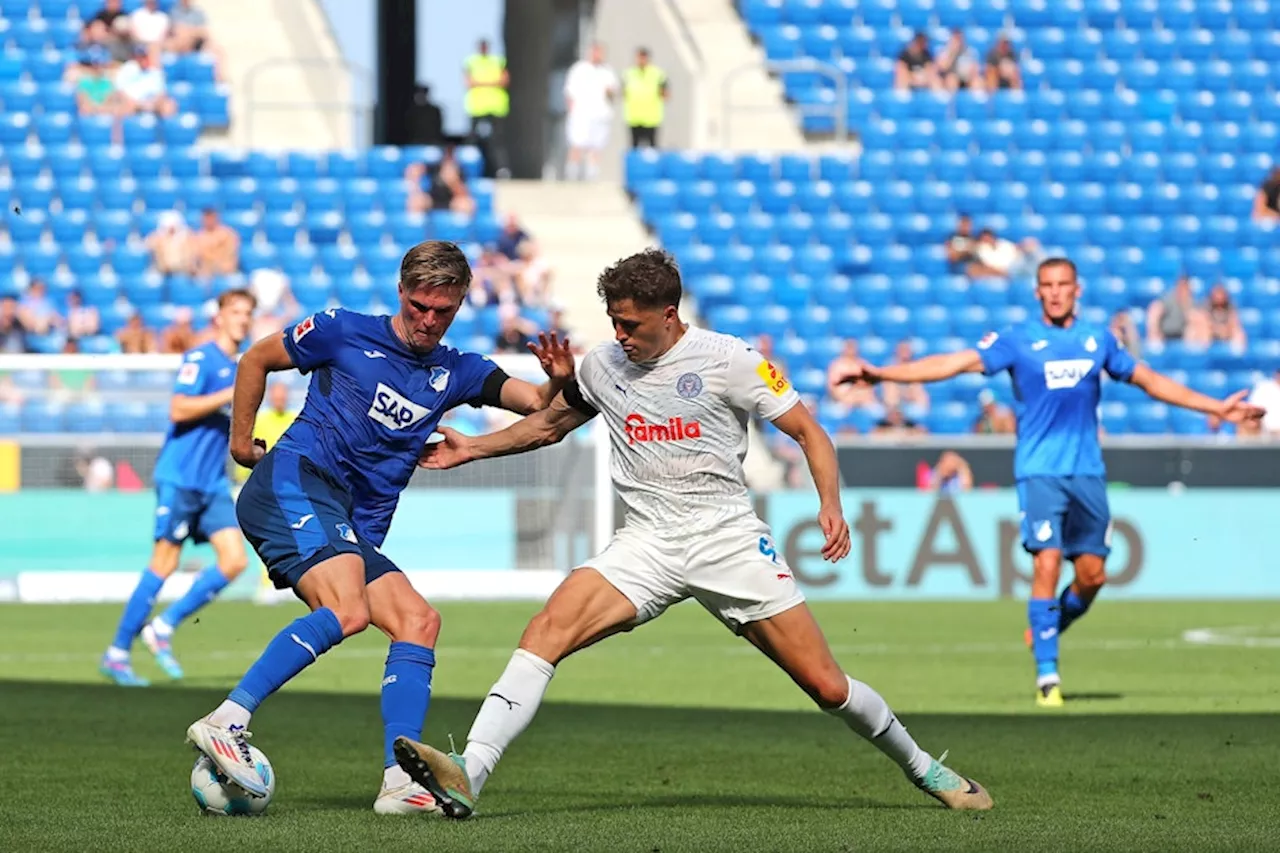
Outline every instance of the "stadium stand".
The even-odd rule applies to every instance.
[[[943,245],[962,213],[1014,242],[1034,238],[1047,250],[1067,252],[1081,267],[1086,317],[1104,323],[1120,311],[1145,335],[1146,308],[1185,272],[1204,297],[1215,282],[1226,286],[1248,343],[1169,344],[1142,353],[1154,365],[1208,393],[1251,387],[1257,374],[1280,364],[1280,248],[1274,223],[1251,220],[1254,198],[1280,147],[1280,99],[1274,69],[1280,58],[1280,4],[1265,1],[1203,2],[1176,0],[740,0],[739,11],[770,59],[811,57],[837,66],[847,76],[850,131],[860,139],[860,154],[749,156],[643,151],[630,153],[625,178],[646,223],[679,258],[701,314],[713,328],[749,337],[768,333],[801,392],[822,401],[826,366],[839,352],[843,338],[858,338],[863,357],[882,361],[900,339],[910,339],[917,354],[969,346],[986,331],[1023,318],[1035,305],[1026,277],[978,279],[951,271]],[[894,60],[917,29],[926,32],[936,51],[958,27],[980,57],[1003,31],[1014,43],[1025,89],[980,93],[894,90]],[[1108,383],[1101,414],[1111,433],[1204,433],[1204,418],[1169,412],[1126,385]],[[987,381],[976,377],[932,387],[930,408],[908,413],[935,432],[968,432],[977,414],[976,391]],[[831,103],[835,93],[820,74],[784,74],[789,99],[798,104]],[[817,410],[831,431],[867,431],[879,415],[873,410],[845,410],[826,399]],[[816,137],[832,131],[831,117],[805,114],[803,130]],[[999,399],[1012,399],[1007,380],[991,383]]]

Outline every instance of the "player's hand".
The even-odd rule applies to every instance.
[[[1265,409],[1249,402],[1245,399],[1250,392],[1246,390],[1241,390],[1230,396],[1220,403],[1218,415],[1225,421],[1233,423],[1251,422],[1260,420],[1266,413]]]
[[[425,444],[418,462],[419,467],[432,470],[442,470],[457,467],[472,460],[467,449],[469,439],[452,428],[440,426],[437,430],[444,440]]]
[[[267,450],[266,440],[259,438],[254,438],[248,446],[231,446],[230,452],[233,459],[243,467],[252,469],[265,455]]]
[[[553,381],[567,382],[575,376],[575,360],[570,348],[570,343],[567,337],[561,341],[556,331],[549,332],[539,332],[537,343],[531,342],[527,345],[530,352],[537,357],[546,375]]]
[[[850,553],[851,547],[850,531],[847,523],[842,514],[840,507],[823,507],[819,511],[818,522],[826,538],[821,553],[825,561],[836,562],[844,558]]]
[[[838,380],[836,384],[871,385],[877,384],[882,380],[878,369],[865,361],[859,360],[853,368],[844,376]]]

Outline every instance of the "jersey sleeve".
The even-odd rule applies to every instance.
[[[206,394],[207,378],[211,371],[209,367],[204,362],[204,353],[198,350],[194,350],[185,354],[175,380],[174,395],[199,396]]]
[[[1113,333],[1108,330],[1104,333],[1104,338],[1106,350],[1104,368],[1111,377],[1116,380],[1126,382],[1130,380],[1137,366],[1137,361],[1119,342]]]
[[[1002,333],[989,332],[977,343],[976,348],[982,361],[984,375],[991,376],[1012,368],[1016,360],[1016,347],[1014,343],[1012,334],[1007,330]]]
[[[502,387],[508,379],[508,374],[487,357],[473,353],[460,353],[456,363],[458,398],[460,402],[478,408],[482,406],[499,406]]]
[[[759,415],[763,419],[773,421],[800,402],[799,394],[783,374],[781,370],[763,357],[760,353],[740,341],[732,351],[727,369],[727,384],[726,393],[729,403],[736,408]]]
[[[343,312],[337,309],[330,309],[310,316],[282,332],[284,344],[297,370],[305,374],[333,360],[343,340]]]

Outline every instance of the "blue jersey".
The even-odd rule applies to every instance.
[[[1108,329],[1076,320],[1068,329],[1054,326],[1037,319],[998,334],[990,332],[977,346],[986,376],[1009,370],[1016,398],[1017,438],[1015,454],[1015,477],[1019,480],[1032,477],[1102,477],[1106,473],[1098,437],[1098,410],[1103,370],[1115,380],[1129,381],[1137,365]]]
[[[495,403],[506,374],[485,357],[440,345],[426,353],[416,353],[403,344],[392,328],[390,316],[373,316],[332,308],[308,318],[284,332],[284,343],[295,365],[302,373],[313,373],[304,407],[275,448],[309,458],[317,467],[334,475],[350,492],[353,504],[351,519],[359,536],[377,546],[385,539],[398,498],[412,476],[424,445],[448,410],[464,404]]]
[[[156,482],[203,492],[224,491],[229,488],[227,469],[229,446],[230,404],[196,421],[183,423],[171,423],[157,461],[154,476]],[[214,343],[210,342],[185,353],[174,385],[174,394],[195,397],[216,394],[234,385],[237,363]]]

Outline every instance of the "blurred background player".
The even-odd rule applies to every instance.
[[[256,299],[248,290],[229,290],[219,298],[212,340],[184,354],[170,405],[171,424],[156,463],[155,476],[157,498],[153,555],[148,569],[144,571],[124,609],[115,636],[100,665],[101,673],[123,686],[145,686],[148,682],[135,674],[130,661],[132,643],[139,634],[166,674],[176,680],[184,675],[171,649],[171,635],[181,622],[216,597],[246,566],[246,553],[237,525],[227,472],[229,414],[237,368],[236,357],[252,323]],[[178,567],[183,543],[188,539],[212,544],[217,561],[198,575],[187,592],[148,625],[146,620],[165,581]]]
[[[458,405],[494,406],[524,415],[547,406],[575,372],[568,344],[551,337],[530,346],[550,378],[540,387],[511,377],[485,357],[439,345],[465,298],[472,274],[467,259],[454,243],[428,241],[411,248],[401,261],[397,314],[377,317],[333,308],[311,316],[279,335],[263,338],[244,356],[235,389],[229,450],[238,463],[254,468],[235,507],[242,526],[277,588],[292,588],[313,612],[290,623],[274,638],[217,710],[189,726],[188,739],[252,796],[265,796],[267,787],[249,756],[246,727],[259,704],[329,649],[373,624],[391,639],[380,699],[384,726],[384,777],[373,808],[379,815],[436,812],[434,800],[396,765],[391,747],[396,736],[418,737],[429,706],[439,616],[380,549],[397,504],[439,419]],[[251,431],[269,373],[294,368],[313,375],[302,412],[269,454]]]
[[[1058,657],[1059,636],[1087,611],[1105,581],[1105,561],[1110,551],[1111,521],[1099,435],[1098,411],[1102,373],[1137,386],[1156,400],[1235,422],[1259,420],[1264,410],[1244,402],[1245,390],[1219,401],[1192,390],[1136,361],[1105,326],[1086,323],[1075,316],[1080,289],[1075,265],[1065,257],[1042,261],[1037,271],[1037,293],[1043,316],[1002,332],[987,334],[975,348],[885,367],[860,366],[845,381],[880,382],[935,382],[973,371],[991,376],[1009,370],[1017,397],[1015,467],[1024,548],[1033,555],[1034,573],[1028,611],[1030,639],[1037,669],[1036,700],[1042,706],[1062,706]],[[1057,594],[1063,557],[1074,562],[1074,581]]]
[[[920,748],[875,689],[847,675],[837,663],[767,525],[754,512],[743,475],[749,417],[770,421],[802,447],[821,500],[817,521],[825,536],[822,557],[834,563],[850,553],[850,533],[842,511],[835,447],[782,373],[739,338],[687,326],[677,314],[683,287],[673,258],[656,248],[625,258],[603,272],[597,286],[615,330],[615,341],[599,345],[584,358],[580,374],[548,408],[500,432],[472,439],[444,427],[445,441],[426,450],[424,466],[445,469],[474,460],[524,452],[557,442],[602,411],[611,438],[611,480],[627,508],[626,522],[600,554],[566,578],[527,627],[507,667],[482,704],[463,755],[446,755],[410,738],[396,741],[401,766],[433,793],[447,817],[470,816],[478,794],[507,747],[531,722],[559,663],[574,652],[657,617],[669,607],[691,597],[780,666],[813,701],[892,758],[915,785],[953,809],[989,809],[992,801],[983,788],[953,772]]]
[[[614,101],[618,98],[619,86],[616,74],[605,62],[604,47],[597,42],[591,46],[587,57],[576,62],[566,74],[563,93],[566,107],[565,130],[568,147],[565,176],[569,180],[595,180],[598,175],[600,153],[608,143],[614,112]]]

